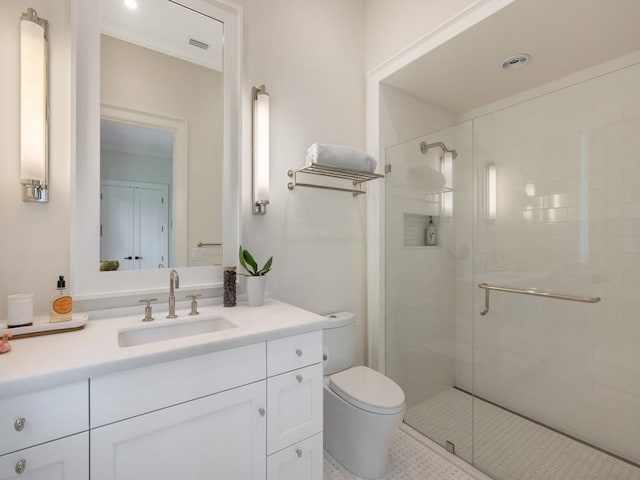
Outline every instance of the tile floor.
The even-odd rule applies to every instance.
[[[475,480],[473,478],[438,454],[403,431],[398,429],[392,440],[390,451],[390,459],[389,470],[382,480]],[[324,456],[324,480],[360,480],[361,478],[351,473],[345,469],[325,451]]]
[[[459,390],[450,389],[408,410],[405,416],[405,422],[416,430],[426,433],[440,445],[446,440],[454,441],[457,455],[470,461],[473,456],[474,465],[486,472],[490,472],[494,478],[508,480],[640,480],[640,469],[632,465],[489,403],[475,398],[475,404],[471,396]],[[473,423],[474,449],[472,453],[472,422]]]

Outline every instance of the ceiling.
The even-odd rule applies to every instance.
[[[100,136],[102,149],[137,155],[151,156],[165,159],[168,158],[173,158],[173,133],[159,129],[101,119]]]
[[[102,33],[212,69],[222,72],[223,44],[223,23],[217,20],[168,0],[136,0],[138,6],[134,9],[128,8],[123,0],[102,0]],[[189,44],[190,38],[205,44],[209,47],[204,49]]]
[[[456,114],[460,114],[534,87],[640,49],[640,0],[517,0],[385,79],[384,83],[412,94]],[[508,56],[523,53],[531,55],[529,64],[518,70],[504,70],[500,64]]]

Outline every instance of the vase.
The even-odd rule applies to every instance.
[[[248,305],[252,307],[262,306],[264,302],[264,297],[266,278],[265,276],[247,276],[246,281],[248,300]]]

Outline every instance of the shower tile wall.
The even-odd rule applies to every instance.
[[[582,295],[596,295],[603,298],[599,304],[583,304],[500,293],[491,293],[491,310],[485,318],[476,314],[483,308],[484,294],[476,289],[475,360],[474,393],[640,464],[640,235],[640,66],[635,65],[474,120],[475,154],[481,181],[488,163],[496,164],[498,175],[498,208],[496,221],[487,221],[484,208],[485,183],[480,181],[478,281],[517,287],[532,287]],[[481,432],[476,432],[475,442],[482,441]],[[474,458],[481,468],[483,459]]]

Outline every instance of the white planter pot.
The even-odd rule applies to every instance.
[[[264,302],[264,297],[266,278],[265,276],[247,276],[246,281],[248,300],[249,306],[253,307],[262,306]]]

